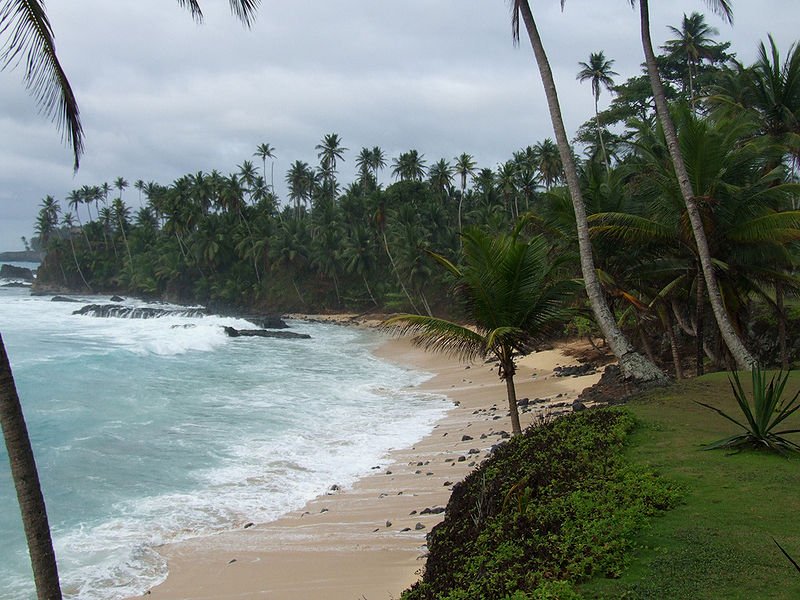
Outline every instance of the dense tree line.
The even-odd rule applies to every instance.
[[[390,158],[377,146],[354,152],[358,178],[345,185],[339,180],[337,167],[352,156],[337,133],[330,133],[316,147],[318,165],[295,160],[284,177],[289,195],[282,204],[274,191],[274,146],[262,143],[253,154],[261,164],[244,159],[235,173],[190,173],[169,184],[134,182],[137,199],[130,199],[127,180],[119,176],[111,185],[85,186],[68,194],[63,208],[51,197],[44,198],[36,227],[37,243],[49,251],[41,273],[43,282],[89,291],[117,291],[211,304],[254,305],[270,310],[400,310],[430,315],[447,309],[449,281],[425,252],[431,250],[458,262],[461,230],[471,225],[497,235],[510,232],[524,217],[527,235],[542,234],[550,241],[551,252],[573,257],[573,275],[580,276],[574,211],[558,146],[549,138],[518,151],[494,168],[479,166],[469,153],[429,162],[416,148]],[[738,334],[746,338],[749,320],[757,306],[778,324],[779,349],[786,360],[787,300],[799,290],[795,270],[800,215],[797,210],[798,116],[800,112],[800,51],[794,45],[784,58],[771,40],[761,44],[758,62],[747,67],[737,62],[698,13],[686,16],[657,59],[693,198],[704,227],[723,306]],[[599,51],[579,66],[578,79],[589,82],[596,103],[604,89],[612,93],[610,104],[581,127],[575,141],[583,156],[572,154],[586,211],[597,276],[616,320],[632,333],[638,350],[657,359],[654,340],[668,340],[675,374],[684,373],[686,343],[693,343],[694,369],[702,371],[705,357],[724,367],[729,357],[712,312],[702,262],[663,126],[658,120],[652,90],[639,76],[615,86],[612,61]],[[395,182],[385,187],[377,183],[386,168]]]

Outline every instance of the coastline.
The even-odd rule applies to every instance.
[[[169,563],[168,579],[145,594],[150,598],[166,599],[281,598],[367,599],[372,600],[395,598],[416,580],[424,562],[426,533],[441,520],[453,485],[465,477],[510,430],[505,388],[491,364],[467,364],[413,347],[408,339],[387,339],[374,353],[382,359],[435,374],[416,389],[445,397],[455,404],[427,436],[412,447],[389,452],[389,466],[370,473],[345,490],[333,490],[308,502],[305,507],[271,522],[169,545],[158,549]],[[547,399],[521,411],[523,428],[545,413],[567,412],[576,395],[599,379],[600,373],[575,377],[555,377],[553,367],[578,364],[557,348],[521,358],[516,378],[518,398]],[[365,319],[342,316],[308,318],[314,320],[371,326]]]

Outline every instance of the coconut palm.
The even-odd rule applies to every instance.
[[[730,320],[722,299],[702,219],[679,144],[675,125],[671,117],[663,84],[659,73],[650,35],[649,0],[639,0],[641,36],[647,69],[650,80],[658,118],[662,126],[673,165],[696,243],[699,258],[710,304],[721,335],[732,357],[740,369],[751,369],[756,365],[756,361],[737,334]],[[706,0],[712,9],[729,21],[733,18],[729,0]]]
[[[685,84],[688,88],[690,103],[694,109],[696,101],[696,91],[695,84],[700,64],[703,59],[710,59],[714,57],[719,47],[711,38],[720,32],[705,22],[705,16],[694,11],[690,16],[684,14],[680,29],[669,25],[669,30],[677,37],[666,42],[662,48],[668,52],[670,57],[680,60],[685,60],[687,67],[687,79]]]
[[[428,174],[430,185],[435,192],[442,197],[446,197],[452,186],[454,170],[447,160],[441,159],[433,164],[429,170]]]
[[[560,154],[559,147],[549,137],[539,142],[532,147],[532,159],[539,173],[541,181],[545,185],[545,189],[549,191],[553,186],[564,179],[564,166]]]
[[[601,149],[602,157],[608,171],[609,167],[609,163],[603,140],[598,107],[601,88],[604,88],[610,91],[613,88],[614,82],[612,77],[619,74],[611,70],[614,60],[607,59],[602,51],[595,53],[591,53],[588,62],[579,62],[581,69],[576,77],[581,83],[590,79],[594,98],[595,116],[598,137]]]
[[[576,282],[558,278],[559,263],[550,259],[548,246],[541,237],[526,242],[519,238],[519,228],[512,234],[494,238],[476,228],[466,228],[463,234],[463,266],[457,266],[441,255],[430,253],[455,279],[454,293],[463,308],[469,326],[434,317],[409,314],[396,315],[384,321],[383,327],[395,329],[399,334],[414,334],[413,343],[424,348],[468,360],[492,358],[498,362],[500,378],[505,381],[514,434],[521,433],[514,381],[516,355],[530,353],[537,340],[563,325],[571,312],[569,305],[579,287]]]
[[[258,146],[254,155],[262,159],[262,173],[265,178],[266,176],[265,170],[266,164],[266,160],[268,157],[271,161],[271,178],[270,189],[273,195],[275,194],[274,183],[274,161],[276,157],[275,152],[275,148],[268,143],[263,143]]]
[[[344,160],[344,153],[349,149],[342,146],[342,141],[338,134],[332,133],[324,136],[320,144],[316,145],[315,148],[318,152],[318,156],[323,177],[323,181],[331,187],[335,179],[337,161]]]
[[[519,42],[520,17],[524,24],[529,37],[543,83],[558,148],[574,209],[583,278],[588,298],[597,323],[615,356],[619,359],[621,368],[625,376],[644,381],[664,381],[666,377],[657,366],[636,351],[619,329],[596,274],[585,208],[576,165],[563,122],[554,79],[528,0],[514,0],[512,4],[512,30],[514,41]]]
[[[467,177],[471,176],[475,173],[476,163],[473,156],[467,153],[463,153],[455,158],[455,165],[454,169],[456,174],[460,177],[460,189],[461,193],[459,198],[458,215],[458,222],[459,234],[462,230],[462,208],[464,196],[466,191]]]
[[[421,181],[425,177],[426,171],[424,156],[419,154],[417,150],[413,149],[400,154],[400,156],[392,160],[392,175],[401,181]]]

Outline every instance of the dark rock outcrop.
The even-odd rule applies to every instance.
[[[225,326],[224,329],[226,334],[230,337],[260,337],[286,339],[310,339],[311,335],[289,332],[261,329],[249,330],[238,330],[232,327]]]
[[[34,275],[31,269],[16,266],[8,264],[3,264],[0,268],[0,277],[8,279],[19,279],[30,282],[34,281]]]
[[[68,297],[66,296],[56,295],[50,300],[53,302],[58,302],[77,303],[81,302],[80,300],[73,298]]]
[[[30,283],[22,282],[12,282],[4,284],[0,287],[7,288],[30,288],[31,284]]]
[[[167,316],[200,317],[207,315],[206,309],[200,308],[166,309],[147,307],[140,307],[124,306],[116,304],[91,304],[85,306],[80,309],[73,312],[74,315],[85,315],[97,317],[136,318],[142,319],[157,318]]]

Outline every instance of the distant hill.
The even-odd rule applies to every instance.
[[[41,262],[43,256],[42,253],[35,251],[14,251],[10,252],[0,252],[0,261],[17,262]]]

